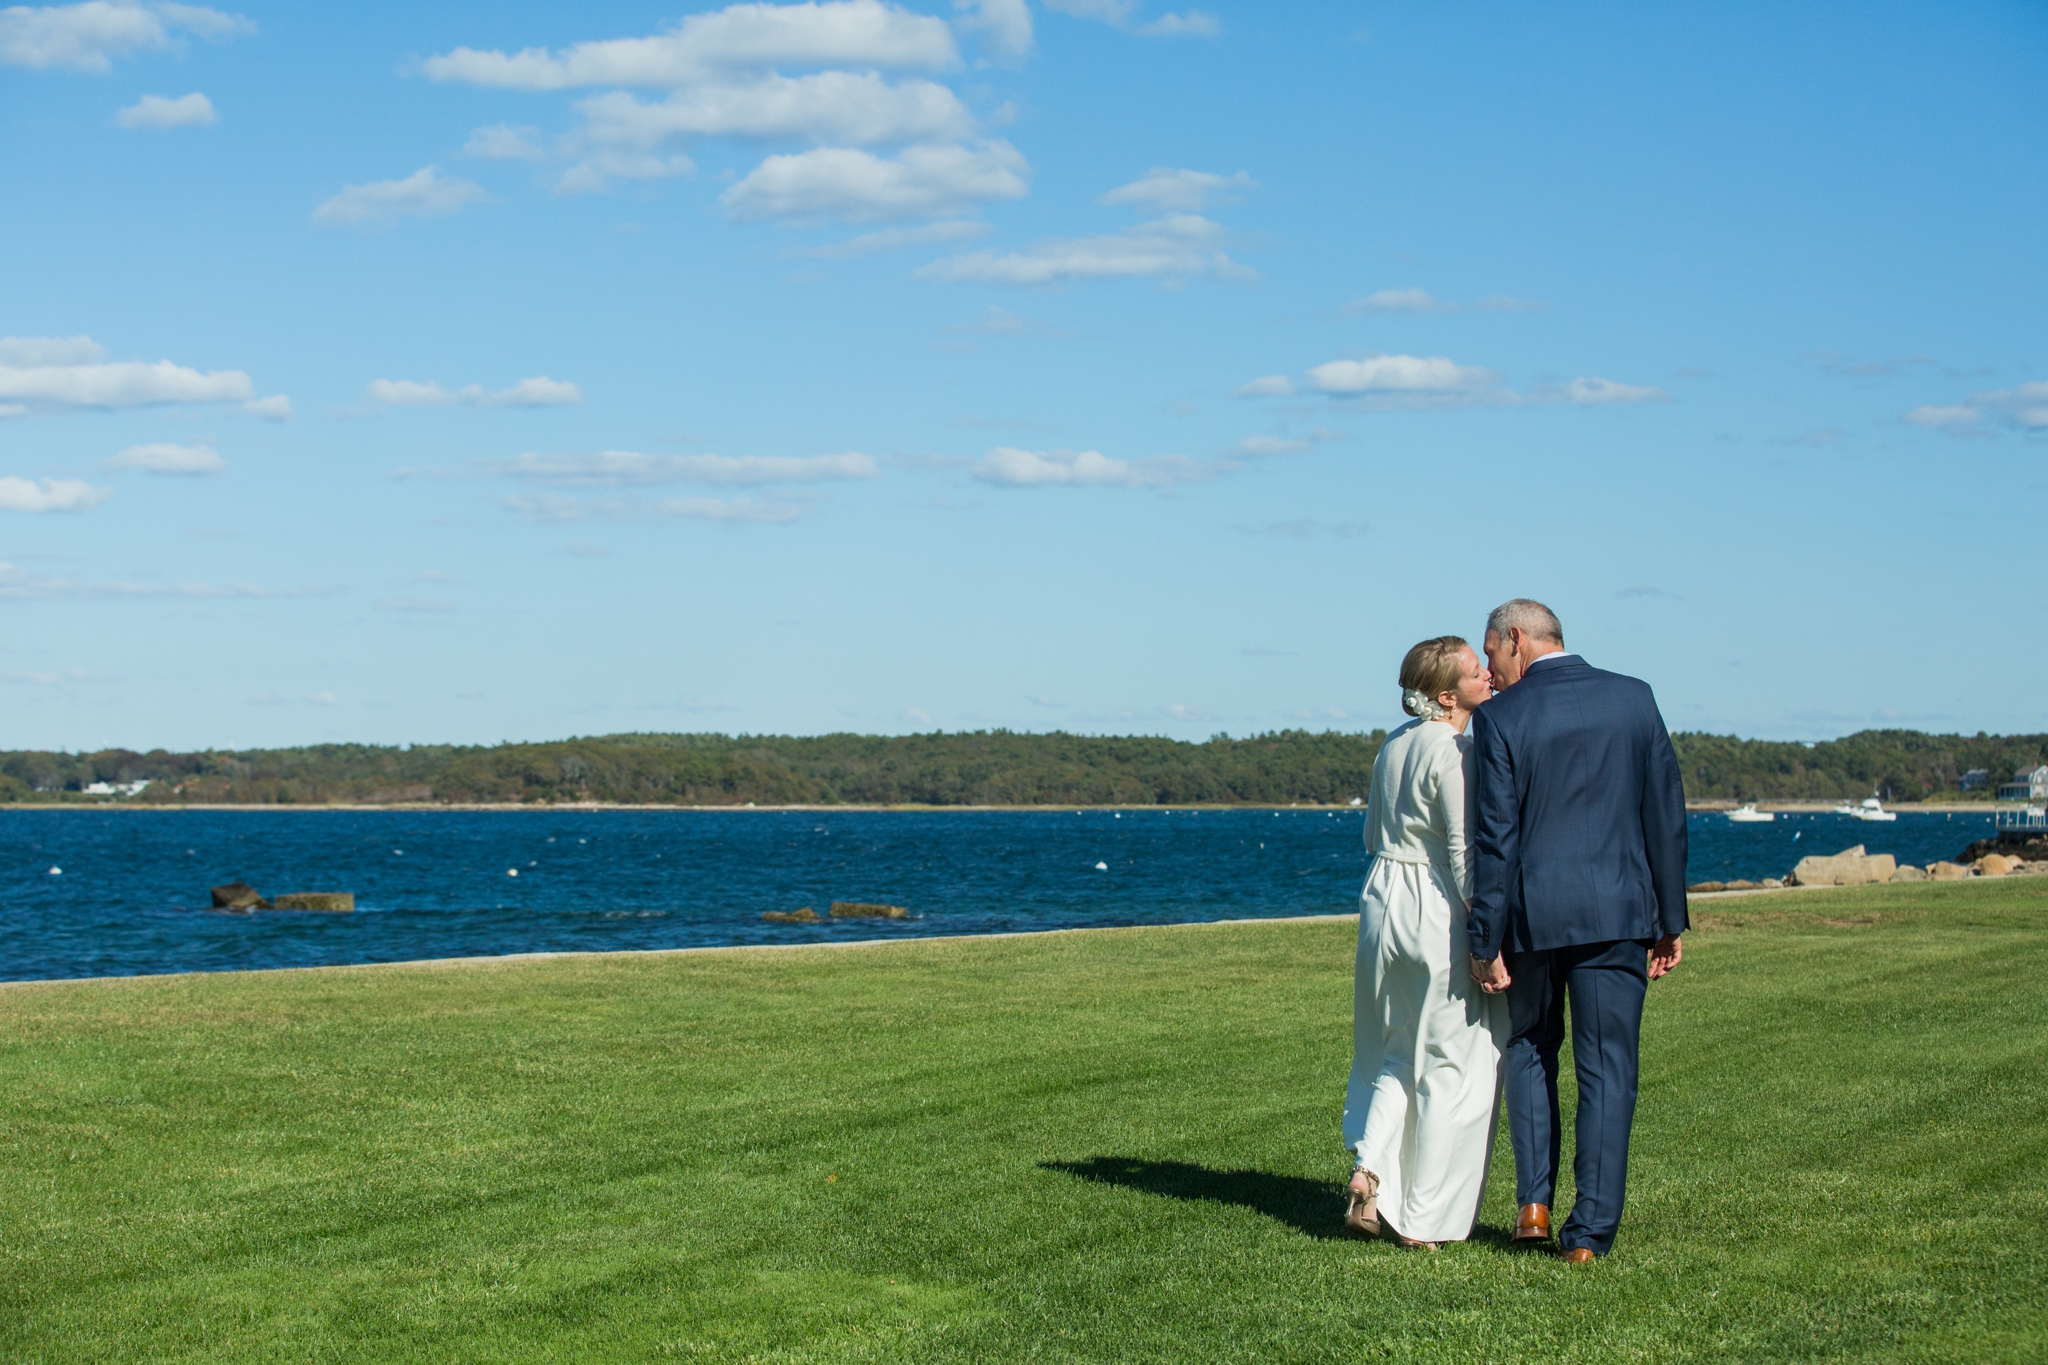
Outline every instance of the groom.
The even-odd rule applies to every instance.
[[[1565,648],[1558,618],[1539,602],[1516,598],[1490,613],[1483,643],[1498,693],[1472,716],[1472,810],[1467,829],[1474,860],[1468,931],[1472,975],[1487,993],[1505,993],[1511,1018],[1503,1077],[1521,1208],[1515,1241],[1547,1242],[1559,1154],[1558,1057],[1569,1002],[1578,1093],[1575,1165],[1577,1199],[1557,1241],[1568,1262],[1585,1263],[1610,1251],[1622,1214],[1629,1137],[1637,1095],[1638,1041],[1647,983],[1678,966],[1687,918],[1684,883],[1687,849],[1684,796],[1675,754],[1651,691],[1644,682],[1591,667]]]

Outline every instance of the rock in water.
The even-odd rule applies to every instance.
[[[764,912],[762,918],[766,921],[780,923],[805,924],[814,924],[823,922],[812,907],[805,906],[793,912],[774,911]]]
[[[902,919],[908,918],[909,913],[906,907],[872,903],[838,902],[831,903],[830,914],[832,918],[869,918]]]
[[[1943,881],[1966,879],[1972,875],[1970,869],[1955,863],[1943,861],[1931,864],[1927,870],[1929,879]]]
[[[353,893],[288,893],[277,896],[272,904],[275,909],[288,910],[335,912],[352,912],[355,907]]]
[[[1867,855],[1864,846],[1859,845],[1831,856],[1811,856],[1804,858],[1795,866],[1789,880],[1800,886],[1831,885],[1862,885],[1889,881],[1896,870],[1896,859],[1891,855]]]
[[[1972,864],[1987,853],[1995,853],[2022,860],[2048,859],[2048,836],[2033,830],[2005,830],[1997,833],[1992,838],[1975,841],[1954,860],[1960,864]]]
[[[255,889],[243,881],[236,881],[227,884],[211,887],[212,904],[213,908],[241,911],[269,908],[269,902],[265,901]]]

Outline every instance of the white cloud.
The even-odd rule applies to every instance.
[[[1282,437],[1271,435],[1255,435],[1239,441],[1233,449],[1238,455],[1254,458],[1262,458],[1303,452],[1312,448],[1314,442],[1308,439]]]
[[[1232,447],[1232,454],[1241,459],[1259,459],[1305,452],[1318,444],[1347,439],[1347,433],[1319,426],[1299,436],[1272,434],[1258,434],[1244,438]]]
[[[949,88],[920,78],[891,84],[874,72],[826,71],[794,78],[772,74],[742,83],[691,86],[651,104],[628,92],[609,92],[578,103],[587,122],[584,135],[598,143],[649,147],[675,136],[807,140],[865,145],[942,141],[972,132],[974,120]]]
[[[215,451],[206,445],[188,446],[165,443],[156,443],[128,447],[104,463],[109,470],[142,471],[160,475],[205,476],[219,473],[226,469],[226,461]]]
[[[1024,158],[1006,142],[990,141],[972,146],[944,145],[908,147],[892,159],[851,148],[820,148],[798,154],[771,156],[723,195],[721,202],[736,219],[776,217],[857,221],[954,214],[978,201],[1016,198],[1026,194]]]
[[[728,69],[845,66],[882,70],[948,70],[958,65],[958,52],[946,22],[874,0],[840,0],[836,3],[771,4],[749,3],[687,17],[667,32],[655,36],[580,43],[558,54],[541,47],[512,53],[464,48],[425,60],[423,70],[431,79],[536,91],[591,86],[681,87]]]
[[[383,406],[431,407],[453,405],[460,401],[456,394],[431,381],[420,381],[376,379],[367,386],[366,395],[370,402]]]
[[[217,121],[216,111],[206,95],[195,92],[178,98],[144,95],[133,105],[122,108],[116,115],[117,124],[126,129],[167,129],[192,126],[213,126]]]
[[[1548,304],[1502,296],[1493,296],[1471,305],[1438,299],[1421,288],[1381,289],[1364,298],[1352,300],[1340,310],[1347,315],[1384,312],[1459,313],[1470,311],[1506,312],[1547,311]]]
[[[126,0],[88,0],[79,4],[41,7],[19,6],[0,9],[0,65],[99,73],[109,71],[112,59],[140,52],[175,48],[180,33],[211,40],[222,40],[254,31],[256,26],[245,18],[202,7],[167,3],[145,5]]]
[[[842,242],[800,251],[800,255],[829,259],[846,259],[916,246],[968,240],[985,235],[993,230],[991,224],[978,220],[945,220],[915,227],[886,229],[860,235]]]
[[[1454,395],[1476,393],[1495,387],[1501,378],[1495,370],[1457,364],[1445,357],[1424,358],[1405,355],[1378,355],[1359,360],[1332,361],[1312,368],[1307,375],[1316,390],[1335,395],[1408,394]]]
[[[578,104],[585,125],[565,142],[579,159],[559,188],[578,193],[599,189],[610,179],[656,179],[694,170],[689,158],[664,151],[670,140],[713,136],[869,145],[936,142],[967,135],[975,121],[950,89],[927,80],[912,80],[892,85],[873,72],[829,71],[793,78],[771,73],[754,79],[693,86],[652,104],[626,92],[609,92]]]
[[[1222,472],[1218,467],[1180,455],[1160,455],[1137,460],[1114,459],[1092,450],[1076,452],[1071,450],[1033,451],[1009,447],[994,448],[972,467],[973,477],[982,482],[1008,486],[1040,486],[1057,485],[1156,488],[1180,483],[1205,481]]]
[[[456,603],[434,597],[409,596],[377,598],[372,604],[376,609],[388,612],[414,614],[447,614],[457,611]]]
[[[290,398],[285,395],[276,395],[249,401],[242,404],[243,410],[272,421],[290,421],[293,415],[293,408]]]
[[[454,213],[471,204],[490,201],[491,195],[472,181],[442,176],[439,166],[429,165],[402,179],[347,186],[341,192],[320,205],[313,214],[314,222],[357,226],[403,216],[426,218]]]
[[[1381,290],[1348,306],[1348,312],[1379,312],[1398,311],[1421,312],[1449,311],[1456,306],[1443,304],[1424,290],[1417,288]]]
[[[75,512],[90,510],[108,497],[113,490],[93,487],[80,480],[49,479],[33,480],[8,476],[0,478],[0,511],[28,513]],[[0,565],[0,571],[9,570],[10,566]]]
[[[1233,202],[1242,192],[1257,188],[1257,183],[1246,172],[1240,171],[1229,177],[1186,169],[1153,168],[1138,180],[1109,191],[1101,196],[1099,202],[1106,205],[1138,205],[1154,211],[1198,211],[1214,202]]]
[[[476,460],[455,469],[400,470],[400,477],[496,477],[520,479],[557,487],[646,486],[667,483],[696,483],[732,486],[755,486],[875,478],[880,472],[872,458],[858,451],[807,457],[695,455],[651,455],[627,451],[603,451],[584,454],[527,454],[509,458]]]
[[[1168,12],[1156,20],[1136,27],[1134,32],[1147,37],[1191,37],[1214,38],[1221,34],[1221,22],[1217,16],[1203,11],[1190,10],[1183,14]]]
[[[1041,0],[1048,8],[1075,17],[1094,19],[1117,25],[1125,24],[1137,9],[1137,0]]]
[[[501,505],[533,521],[556,524],[596,521],[645,522],[678,519],[700,520],[732,524],[778,524],[796,520],[806,508],[803,502],[784,500],[757,503],[746,497],[725,500],[699,497],[675,498],[652,502],[633,500],[582,500],[555,495],[521,495],[502,498]]]
[[[1292,396],[1295,392],[1295,385],[1290,377],[1283,375],[1270,375],[1257,378],[1239,387],[1235,392],[1236,396],[1247,397],[1270,396]]]
[[[509,388],[483,394],[475,400],[484,406],[525,408],[578,405],[583,397],[579,386],[569,381],[555,381],[545,375],[520,379]],[[468,397],[477,387],[471,386],[464,390],[465,401],[470,401]]]
[[[479,158],[507,160],[540,160],[546,156],[546,150],[538,141],[538,130],[531,127],[516,127],[501,123],[475,129],[461,151],[466,155]]]
[[[2000,413],[2020,428],[2031,430],[2048,429],[2048,381],[2035,381],[2019,385],[2012,389],[1981,392],[1971,395],[1970,402]]]
[[[1181,214],[1146,223],[1120,233],[1084,238],[1047,240],[1017,252],[1001,253],[987,250],[944,258],[918,269],[915,277],[940,282],[983,282],[1046,287],[1081,280],[1120,278],[1184,278],[1207,275],[1235,279],[1254,278],[1256,273],[1234,261],[1221,249],[1229,234],[1219,225],[1197,215]]]
[[[1566,395],[1571,403],[1582,406],[1621,405],[1671,401],[1668,393],[1656,387],[1630,385],[1596,377],[1581,377],[1573,380],[1565,387]]]
[[[1936,429],[1951,428],[1975,424],[1979,417],[1979,409],[1965,405],[1940,406],[1934,405],[1921,405],[1903,415],[1903,420],[1914,425]]]
[[[248,584],[215,585],[203,583],[165,584],[122,582],[84,583],[33,574],[10,564],[0,563],[0,600],[145,599],[196,599],[203,600],[282,599],[329,595],[341,590],[335,587],[309,587],[290,589],[267,589]]]
[[[1185,14],[1167,13],[1148,23],[1133,25],[1138,5],[1137,0],[1042,0],[1048,8],[1076,17],[1098,20],[1149,37],[1216,37],[1221,31],[1220,19],[1213,15],[1199,10],[1188,10]]]
[[[376,379],[367,386],[366,397],[375,405],[391,407],[435,407],[452,406],[529,408],[581,404],[581,389],[574,383],[538,376],[524,379],[505,389],[488,391],[476,383],[452,391],[433,381]]]
[[[1001,61],[1015,61],[1029,54],[1034,40],[1033,22],[1025,0],[954,0],[954,7],[962,16],[955,20],[956,27],[964,31],[981,33],[984,49]]]
[[[694,173],[697,164],[689,157],[679,153],[657,153],[586,145],[579,160],[565,171],[555,185],[556,192],[563,194],[584,194],[600,192],[608,188],[613,180],[658,180]]]
[[[86,335],[67,338],[0,337],[0,367],[66,366],[83,364],[103,359],[107,350]]]
[[[255,398],[249,375],[239,371],[200,372],[168,362],[101,362],[104,351],[87,337],[68,338],[7,338],[0,341],[0,411],[13,410],[14,414],[84,408],[108,410],[164,404],[249,402]]]

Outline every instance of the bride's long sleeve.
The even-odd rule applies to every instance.
[[[1447,850],[1455,885],[1462,902],[1469,903],[1472,892],[1472,869],[1466,834],[1467,813],[1465,759],[1465,745],[1460,743],[1446,748],[1446,757],[1439,768],[1437,796],[1446,833]]]

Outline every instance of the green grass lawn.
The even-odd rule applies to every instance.
[[[1203,926],[849,948],[627,956],[140,979],[0,989],[0,1357],[9,1360],[767,1360],[2040,1360],[2048,1357],[2048,877],[1998,884],[1904,886],[1711,902],[1678,974],[1651,989],[1628,1212],[1614,1256],[1586,1270],[1507,1247],[1513,1172],[1503,1137],[1479,1236],[1433,1256],[1342,1239],[1338,1121],[1350,1050],[1351,923]]]

